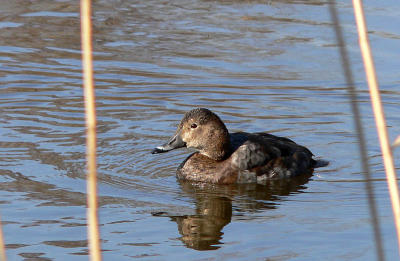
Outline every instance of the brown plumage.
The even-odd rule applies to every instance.
[[[178,167],[177,174],[178,178],[189,180],[222,184],[260,182],[277,178],[287,178],[303,174],[311,174],[317,162],[312,158],[313,154],[306,148],[287,138],[279,137],[266,133],[248,133],[242,132],[229,134],[225,125],[217,115],[207,109],[199,108],[187,112],[181,121],[175,134],[168,143],[154,149],[152,153],[159,153],[182,147],[194,148],[198,151],[192,154]]]

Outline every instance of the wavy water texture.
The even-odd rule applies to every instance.
[[[98,154],[101,233],[104,259],[128,260],[138,258],[146,260],[249,260],[374,259],[373,245],[362,175],[360,171],[352,117],[327,7],[324,1],[207,1],[195,0],[173,1],[102,1],[93,3],[93,34],[98,125]],[[22,1],[3,1],[0,16],[0,206],[8,257],[12,260],[87,260],[86,230],[85,133],[80,54],[79,1]],[[291,138],[309,148],[316,156],[330,161],[330,166],[316,170],[313,176],[287,181],[272,182],[265,186],[213,186],[188,184],[176,181],[175,169],[190,153],[184,149],[151,156],[151,149],[165,142],[173,133],[183,114],[194,107],[206,107],[214,111],[224,120],[231,131],[266,131]],[[378,3],[366,1],[366,11],[390,132],[393,138],[400,134],[399,78],[400,58],[398,50],[399,28],[398,2]],[[384,174],[359,55],[351,5],[340,1],[339,8],[354,69],[372,165],[374,182],[388,258],[396,258],[395,239]]]

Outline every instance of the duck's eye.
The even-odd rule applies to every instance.
[[[197,128],[197,124],[193,123],[192,125],[191,123],[191,127],[192,129]]]

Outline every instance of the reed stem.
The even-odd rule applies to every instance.
[[[395,147],[400,145],[400,136],[398,136],[393,143],[392,147]]]
[[[365,178],[365,189],[366,189],[370,215],[373,228],[377,260],[382,261],[386,260],[385,259],[380,226],[378,213],[376,205],[375,195],[371,178],[371,174],[367,151],[368,151],[364,132],[361,120],[361,115],[358,104],[357,92],[349,59],[349,57],[345,41],[344,35],[341,28],[335,0],[329,0],[329,9],[333,23],[339,51],[341,58],[343,72],[346,80],[348,93],[353,114],[353,118],[358,140],[359,154],[360,152],[362,170]]]
[[[84,96],[86,125],[87,169],[87,209],[88,231],[89,250],[91,261],[101,261],[100,235],[98,223],[97,182],[96,157],[96,123],[95,100],[93,75],[91,29],[91,5],[90,0],[81,0],[81,31],[83,68],[84,88]]]
[[[386,123],[382,104],[379,91],[379,88],[375,71],[373,59],[369,43],[366,24],[361,0],[353,0],[353,4],[359,39],[360,48],[364,63],[367,81],[369,86],[369,90],[378,134],[384,163],[392,207],[397,234],[399,251],[400,251],[400,207],[399,194],[397,180],[391,148],[386,127]]]
[[[0,261],[5,261],[7,260],[6,255],[6,250],[5,246],[3,233],[2,228],[2,223],[0,219]]]

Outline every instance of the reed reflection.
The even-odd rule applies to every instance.
[[[235,215],[245,215],[252,212],[278,208],[279,204],[278,202],[284,200],[282,196],[288,196],[303,192],[307,187],[304,185],[310,180],[311,174],[289,179],[285,179],[268,181],[266,184],[249,184],[221,185],[198,183],[194,183],[186,181],[180,181],[180,185],[182,189],[183,196],[194,198],[196,206],[195,214],[171,214],[167,212],[162,212],[154,213],[155,216],[167,216],[177,223],[179,232],[181,235],[180,240],[189,248],[200,250],[214,250],[220,248],[222,244],[223,234],[222,229],[232,221],[233,212],[231,207],[235,205]]]

